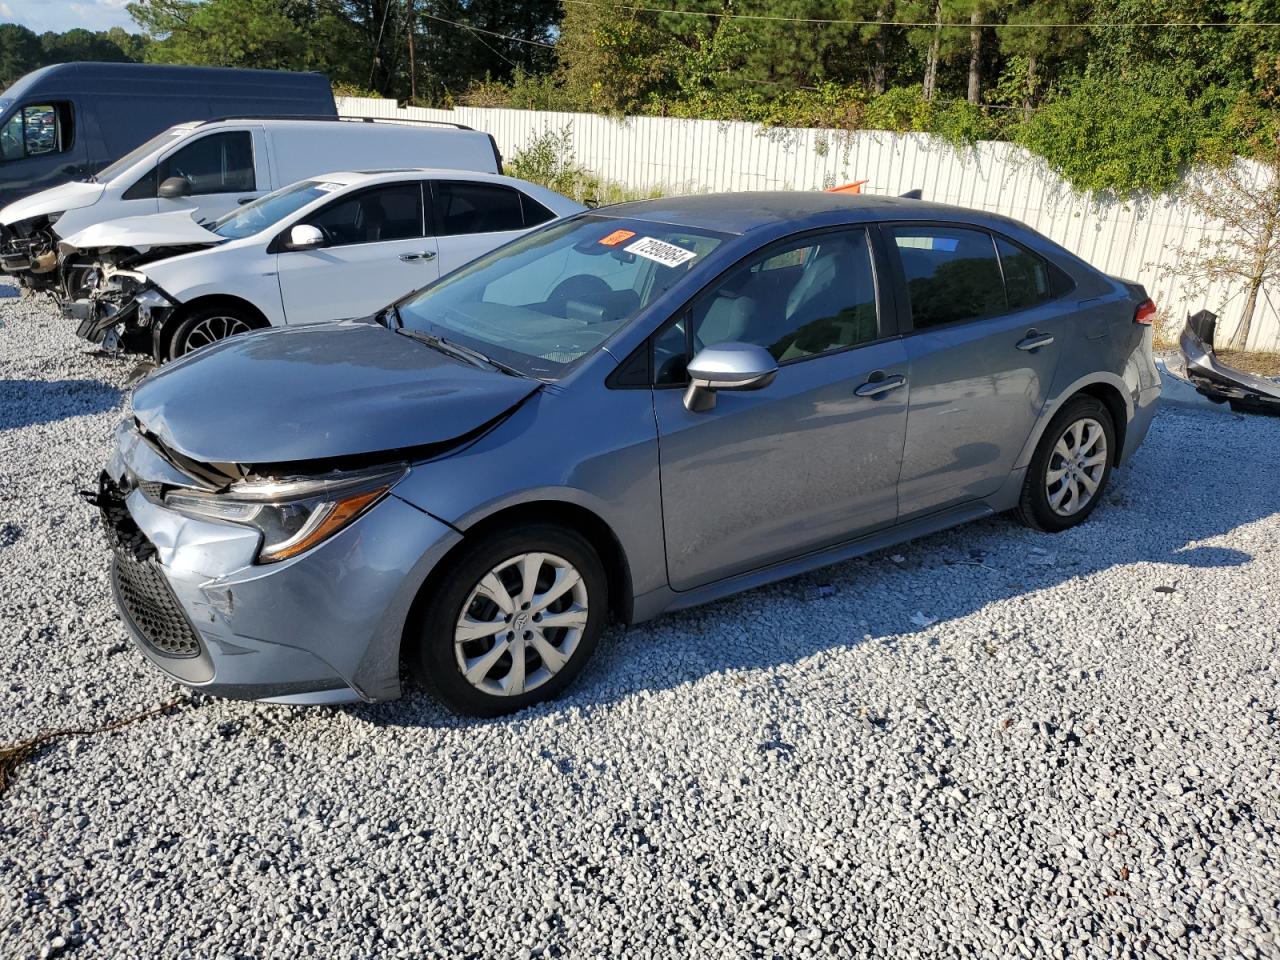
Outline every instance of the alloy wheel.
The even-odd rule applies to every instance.
[[[529,552],[510,558],[491,569],[469,593],[453,632],[458,670],[471,685],[492,696],[518,696],[544,685],[570,661],[579,645],[588,621],[588,599],[586,586],[578,570],[566,560],[549,552]]]
[[[239,334],[248,332],[252,329],[249,324],[239,317],[220,315],[214,315],[203,320],[190,330],[186,337],[184,352],[189,352],[223,339]]]
[[[1048,460],[1045,477],[1045,488],[1049,506],[1058,515],[1066,517],[1074,515],[1090,503],[1098,491],[1107,467],[1108,455],[1106,433],[1101,423],[1089,416],[1070,423],[1056,442]]]

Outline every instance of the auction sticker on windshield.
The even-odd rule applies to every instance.
[[[669,267],[678,266],[696,257],[696,252],[650,237],[644,237],[623,248],[625,252],[637,255]]]

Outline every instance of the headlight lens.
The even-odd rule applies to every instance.
[[[57,223],[60,218],[64,215],[65,211],[57,211],[59,212],[52,213],[47,216],[47,222],[50,227]]]
[[[407,464],[373,470],[297,480],[243,483],[232,486],[226,493],[210,494],[181,490],[170,491],[164,498],[167,506],[176,511],[201,519],[221,520],[255,528],[263,535],[258,557],[259,564],[277,562],[303,553],[342,530],[379,501],[408,473]]]

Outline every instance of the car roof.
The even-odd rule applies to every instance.
[[[974,223],[1004,223],[1006,218],[982,211],[914,199],[873,195],[837,193],[816,190],[721,193],[699,194],[622,203],[599,208],[600,215],[708,229],[729,234],[743,234],[755,229],[781,224],[789,224],[801,229],[808,225],[819,226],[842,222],[854,223],[887,219],[960,221]]]
[[[526,182],[500,174],[449,168],[393,168],[353,171],[334,171],[304,178],[310,181],[332,183],[348,186],[398,181],[403,179],[432,178],[489,182],[525,187],[530,185]]]

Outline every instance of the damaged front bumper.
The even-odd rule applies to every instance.
[[[113,554],[111,582],[125,626],[143,655],[168,676],[196,690],[229,698],[307,704],[389,700],[400,696],[399,647],[414,594],[412,574],[424,563],[423,544],[434,559],[458,541],[457,532],[390,494],[352,524],[305,553],[279,563],[257,564],[260,533],[240,524],[194,518],[166,507],[163,497],[167,489],[208,487],[182,470],[130,420],[118,428],[116,451],[91,501],[99,507]]]
[[[18,276],[24,284],[36,289],[56,289],[60,281],[59,259],[57,248],[58,239],[52,229],[57,216],[42,216],[14,224],[0,224],[0,270],[7,274]]]
[[[63,316],[77,323],[77,336],[111,350],[118,349],[130,341],[139,341],[134,345],[147,350],[151,346],[148,334],[158,330],[177,303],[150,283],[144,275],[135,271],[115,270],[99,267],[88,284],[88,295],[78,299],[61,301],[60,309]]]
[[[1178,341],[1187,378],[1200,394],[1218,403],[1229,403],[1233,410],[1280,415],[1280,382],[1238,370],[1222,362],[1213,350],[1217,316],[1208,310],[1203,310],[1189,317]]]

